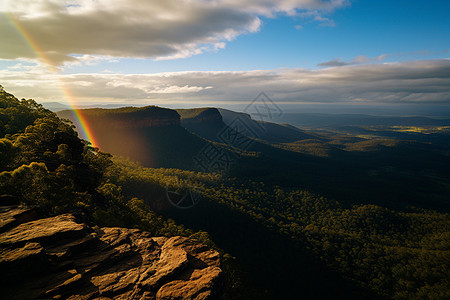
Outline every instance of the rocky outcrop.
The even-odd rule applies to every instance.
[[[195,108],[193,109],[176,109],[181,118],[181,126],[201,137],[213,141],[218,141],[218,135],[222,132],[228,128],[223,121],[221,116],[217,108]]]
[[[176,110],[180,116],[182,125],[186,123],[194,123],[217,122],[223,122],[222,116],[217,108],[199,108],[195,109],[178,109]]]
[[[230,110],[219,108],[218,110],[222,117],[225,124],[246,136],[267,141],[270,143],[290,143],[301,140],[310,139],[322,139],[321,137],[313,135],[288,124],[280,124],[269,122],[272,119],[267,115],[253,115],[253,117],[260,118],[262,120],[254,120],[250,114],[232,111]]]
[[[156,127],[173,126],[180,125],[180,121],[179,118],[159,117],[145,117],[147,118],[138,119],[116,120],[108,120],[101,122],[97,122],[97,126],[105,128],[116,129],[135,129],[152,127]]]
[[[42,219],[36,218],[37,214],[29,208],[11,207],[0,207],[0,286],[3,299],[213,299],[218,297],[222,279],[222,273],[220,266],[219,254],[196,241],[183,237],[153,237],[147,232],[136,229],[114,228],[93,228],[78,222],[73,215],[68,214]]]
[[[148,106],[144,107],[128,107],[113,109],[102,109],[98,108],[94,109],[82,109],[78,110],[78,114],[80,114],[84,120],[92,130],[132,129],[139,129],[155,127],[176,126],[180,125],[180,116],[175,110],[152,106]],[[76,126],[79,129],[82,124],[79,124],[79,118],[73,109],[58,112],[59,117],[71,120]]]

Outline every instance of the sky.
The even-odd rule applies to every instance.
[[[0,85],[20,98],[32,98],[42,103],[55,101],[73,105],[102,104],[157,105],[168,107],[192,107],[205,106],[238,107],[250,102],[261,92],[265,92],[272,100],[282,106],[292,109],[299,105],[312,105],[319,104],[331,107],[351,105],[393,107],[450,107],[450,1],[442,0],[415,1],[329,0],[195,0],[3,0],[0,4]]]

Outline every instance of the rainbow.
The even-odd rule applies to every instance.
[[[79,124],[78,128],[81,132],[80,131],[81,136],[85,138],[93,147],[99,147],[95,140],[92,130],[89,125],[89,124],[79,108],[76,103],[76,98],[65,85],[59,76],[57,77],[59,86],[66,100],[70,105],[74,113]],[[14,28],[18,31],[20,35],[26,43],[36,54],[39,59],[44,62],[48,69],[52,72],[58,75],[58,70],[51,62],[46,56],[44,51],[40,48],[39,43],[17,22],[8,14],[5,15]]]

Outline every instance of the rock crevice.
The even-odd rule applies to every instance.
[[[40,219],[30,209],[17,207],[0,207],[0,270],[2,295],[9,299],[169,299],[214,299],[219,296],[218,290],[222,283],[222,274],[218,252],[210,249],[196,241],[183,237],[153,237],[147,232],[136,229],[116,228],[104,228],[94,229],[84,224],[78,223],[73,215],[69,214]],[[35,219],[30,221],[32,215]]]

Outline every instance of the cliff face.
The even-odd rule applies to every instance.
[[[218,296],[218,292],[222,279],[218,253],[197,242],[184,237],[152,237],[146,232],[136,229],[114,228],[100,228],[94,229],[77,221],[73,215],[67,214],[49,218],[39,219],[31,209],[16,207],[0,207],[0,288],[5,299],[151,299],[212,299]]]
[[[178,109],[176,110],[179,114],[181,116],[181,120],[182,124],[189,123],[193,123],[216,122],[221,122],[223,121],[222,117],[217,108],[201,108],[197,109]]]
[[[139,129],[151,127],[156,127],[173,126],[180,125],[180,118],[160,117],[145,117],[140,119],[133,118],[125,119],[112,119],[106,118],[104,119],[100,118],[95,121],[93,119],[90,123],[95,127],[115,129]]]
[[[174,110],[151,106],[146,107],[128,107],[116,109],[85,109],[79,110],[79,112],[91,127],[99,129],[139,129],[153,127],[175,126],[180,125],[180,115]],[[77,118],[74,112],[69,110],[58,112],[58,116],[69,119],[77,125]]]
[[[59,117],[72,120],[76,126],[81,137],[87,139],[86,132],[90,133],[91,142],[102,151],[116,155],[126,157],[139,162],[146,167],[159,167],[189,169],[193,167],[193,157],[202,149],[206,142],[197,136],[192,134],[180,125],[180,116],[175,110],[152,106],[146,107],[127,107],[116,109],[83,109],[79,111],[83,120],[82,125],[74,111],[62,111],[58,113]]]
[[[195,108],[193,109],[177,109],[177,111],[181,117],[181,125],[188,130],[204,138],[215,141],[217,137],[218,133],[226,129],[226,125],[223,121],[222,117],[217,108]]]
[[[320,139],[320,137],[312,135],[291,125],[285,124],[279,124],[265,121],[253,120],[251,115],[248,114],[219,108],[218,111],[222,115],[224,123],[249,137],[265,140],[271,143],[289,143],[301,140],[312,139]]]

